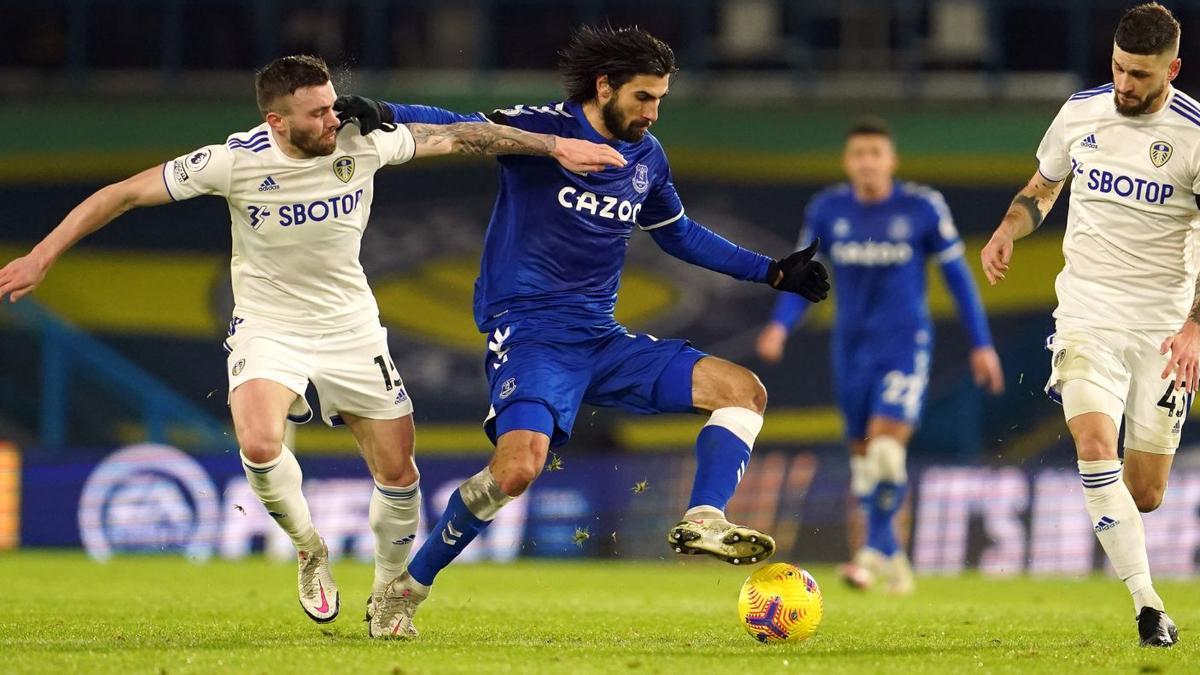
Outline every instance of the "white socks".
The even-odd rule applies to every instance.
[[[239,453],[250,486],[268,512],[290,537],[298,550],[311,551],[321,551],[323,545],[312,522],[307,503],[301,491],[302,471],[293,453],[285,445],[279,457],[269,463],[257,464],[249,461],[244,454]]]
[[[418,481],[408,486],[401,487],[385,486],[376,481],[369,507],[369,522],[376,538],[375,571],[372,592],[382,592],[393,579],[404,572],[409,553],[415,540],[421,511],[421,496]]]
[[[1116,573],[1125,583],[1133,597],[1136,612],[1146,606],[1163,611],[1163,603],[1152,587],[1142,519],[1131,494],[1122,479],[1122,466],[1120,460],[1078,461],[1087,510],[1091,518],[1093,529]]]
[[[866,451],[866,458],[870,463],[875,473],[875,479],[879,482],[885,482],[900,485],[907,483],[906,458],[906,447],[898,440],[888,435],[880,435],[870,439],[867,444]]]
[[[878,475],[873,464],[868,456],[851,453],[849,460],[851,479],[851,492],[859,501],[869,499],[873,496],[879,480]]]

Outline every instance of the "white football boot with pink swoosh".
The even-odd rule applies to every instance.
[[[330,571],[328,549],[323,540],[320,552],[299,551],[298,556],[298,577],[299,601],[306,614],[316,623],[329,623],[336,619],[340,609],[340,593]]]

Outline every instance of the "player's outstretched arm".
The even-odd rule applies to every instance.
[[[416,143],[414,158],[452,154],[491,156],[509,154],[554,157],[565,169],[579,173],[602,171],[608,167],[623,167],[626,162],[623,156],[610,146],[581,140],[523,131],[507,125],[490,123],[488,119],[478,113],[465,115],[430,106],[393,104],[358,96],[341,96],[335,102],[334,107],[343,125],[354,123],[359,126],[361,134],[366,135],[378,130],[393,131],[398,124],[404,124],[412,134]]]
[[[623,167],[626,162],[623,156],[610,146],[577,139],[562,138],[553,135],[527,132],[507,126],[470,122],[445,125],[414,123],[405,124],[415,140],[415,157],[434,156],[452,154],[487,156],[511,154],[554,157],[565,169],[576,172],[597,172],[609,167]]]
[[[0,269],[0,302],[7,296],[11,302],[15,302],[32,291],[39,285],[54,262],[67,250],[84,237],[98,230],[122,214],[134,208],[164,204],[172,201],[163,179],[163,169],[160,165],[146,170],[123,181],[109,185],[97,191],[78,205],[40,242],[26,255],[12,261]]]
[[[736,245],[681,213],[664,223],[646,228],[660,248],[669,254],[686,262],[740,279],[767,283],[778,290],[796,293],[813,303],[826,298],[829,288],[827,271],[820,262],[813,260],[819,241],[780,260],[775,260]]]
[[[1004,393],[1004,377],[999,357],[993,345],[985,311],[974,279],[962,254],[958,253],[942,262],[940,266],[946,285],[954,299],[961,319],[971,339],[970,366],[975,384],[994,396]]]
[[[450,124],[463,122],[484,123],[489,122],[481,113],[462,114],[432,106],[413,104],[399,104],[380,101],[357,95],[342,95],[335,100],[334,107],[342,126],[351,123],[358,124],[361,135],[367,135],[377,130],[394,131],[398,124],[418,123],[433,124]]]
[[[981,251],[982,265],[990,285],[994,285],[1005,278],[1012,255],[1014,242],[1030,234],[1039,227],[1057,200],[1065,181],[1051,181],[1037,171],[1024,188],[1017,194],[989,242]]]

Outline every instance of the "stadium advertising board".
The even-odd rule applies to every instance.
[[[177,554],[199,561],[215,556],[234,560],[260,551],[274,557],[291,557],[291,544],[250,492],[235,455],[193,457],[167,446],[138,444],[88,462],[25,461],[21,478],[28,491],[22,505],[21,540],[27,546],[82,546],[98,561],[123,552]],[[1033,574],[1079,575],[1100,567],[1103,560],[1084,506],[1076,473],[1066,468],[930,466],[916,469],[912,554],[915,566],[925,573],[953,573],[976,568],[990,575]],[[685,502],[694,460],[682,455],[586,455],[563,457],[560,470],[547,470],[530,491],[504,509],[484,535],[467,549],[462,560],[508,561],[518,557],[667,557],[663,536]],[[845,556],[845,497],[848,475],[841,456],[764,450],[759,452],[729,511],[746,515],[746,521],[776,535],[783,557],[808,562],[833,562]],[[370,559],[374,545],[367,518],[372,482],[357,459],[302,456],[306,492],[316,524],[334,555]],[[1145,517],[1147,539],[1156,575],[1195,575],[1200,553],[1200,470],[1174,473],[1163,507]],[[433,524],[454,488],[477,469],[479,458],[422,458],[423,526]]]

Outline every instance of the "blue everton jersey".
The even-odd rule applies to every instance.
[[[498,110],[486,116],[491,120],[528,131],[611,144],[627,159],[626,167],[583,175],[568,172],[552,158],[514,155],[500,156],[500,189],[485,239],[480,275],[475,284],[474,316],[481,331],[500,314],[540,312],[569,323],[611,323],[628,243],[635,226],[649,230],[681,219],[684,210],[673,183],[666,156],[658,140],[648,133],[637,143],[609,142],[590,125],[579,105],[568,102]]]
[[[844,337],[859,338],[881,336],[931,327],[926,297],[926,262],[932,256],[945,264],[963,256],[964,249],[942,195],[933,189],[908,182],[897,181],[890,197],[880,203],[864,204],[857,199],[849,185],[841,184],[822,191],[808,205],[802,242],[805,246],[816,237],[821,239],[820,252],[832,265],[836,303],[835,331]]]

